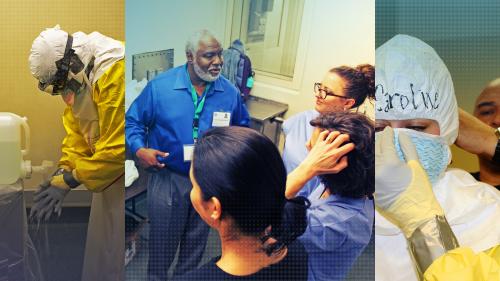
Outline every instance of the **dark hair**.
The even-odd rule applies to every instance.
[[[320,180],[331,193],[337,194],[348,197],[359,198],[366,196],[371,198],[374,191],[374,171],[375,167],[374,158],[374,125],[372,121],[363,114],[346,111],[323,114],[310,122],[312,126],[333,131],[338,131],[345,134],[349,134],[350,140],[355,145],[355,149],[347,154],[348,160],[348,166],[337,174],[326,174],[320,176]]]
[[[216,196],[221,203],[222,207],[222,217],[230,216],[241,233],[256,236],[263,235],[267,227],[271,226],[271,234],[262,238],[264,243],[271,236],[279,242],[270,245],[264,249],[269,254],[278,251],[303,233],[306,227],[306,209],[309,205],[305,198],[286,200],[285,193],[287,173],[279,152],[275,145],[267,137],[252,129],[240,127],[222,127],[208,130],[195,146],[193,160],[193,175],[201,189],[204,201]]]
[[[365,101],[366,97],[373,98],[375,97],[375,71],[373,66],[369,64],[361,64],[354,68],[347,66],[342,66],[333,68],[329,71],[340,76],[347,84],[344,90],[347,96],[354,99],[356,101],[352,108],[355,108],[359,106]]]

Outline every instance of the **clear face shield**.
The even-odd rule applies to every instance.
[[[72,48],[73,37],[68,34],[68,37],[63,58],[55,62],[57,69],[56,74],[47,81],[39,81],[38,88],[43,91],[52,95],[58,95],[65,94],[69,92],[78,93],[85,85],[85,81],[93,67],[93,58],[84,72],[85,66]]]

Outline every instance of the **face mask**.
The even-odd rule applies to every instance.
[[[87,73],[82,69],[80,72],[76,73],[69,71],[68,75],[68,79],[64,88],[61,94],[65,103],[70,106],[74,105],[76,97],[87,94],[91,94],[91,85],[89,79],[88,81]]]
[[[67,80],[65,91],[69,91],[74,93],[77,95],[88,92],[91,92],[91,84],[89,80],[88,79],[88,75],[87,71],[81,70],[80,72],[76,73],[74,73],[70,71],[68,75],[68,82]]]
[[[451,152],[449,147],[446,142],[442,137],[428,134],[409,129],[395,128],[394,131],[394,141],[397,152],[401,160],[405,161],[402,150],[401,150],[398,139],[398,133],[403,132],[409,136],[415,146],[419,159],[419,160],[427,174],[431,183],[435,184],[446,169],[451,159]]]
[[[93,57],[87,65],[82,62],[72,47],[73,37],[68,34],[68,37],[63,58],[55,62],[57,69],[56,73],[47,81],[40,81],[38,85],[39,89],[53,95],[69,94],[67,92],[73,92],[74,94],[78,94],[86,88],[89,88],[90,84],[87,78],[93,67],[94,59]]]

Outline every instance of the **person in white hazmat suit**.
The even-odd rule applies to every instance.
[[[124,280],[124,247],[125,243],[124,210],[124,161],[125,155],[124,132],[124,99],[125,95],[124,68],[124,44],[97,32],[87,34],[80,32],[70,34],[57,27],[45,29],[34,41],[29,58],[31,73],[39,82],[39,89],[52,95],[60,95],[67,105],[62,120],[67,134],[62,143],[62,156],[59,161],[57,170],[49,181],[43,182],[35,194],[30,216],[37,220],[47,219],[54,213],[60,214],[63,200],[70,190],[82,185],[93,192],[82,273],[82,280]]]
[[[457,239],[451,239],[454,248],[460,246],[469,247],[476,253],[490,249],[500,244],[500,193],[492,186],[475,180],[468,172],[458,169],[446,169],[451,160],[450,146],[456,140],[459,126],[456,100],[451,77],[444,63],[433,49],[421,40],[405,35],[397,35],[376,50],[376,118],[377,140],[385,127],[393,127],[394,147],[400,159],[405,157],[400,145],[398,135],[402,132],[408,136],[418,155],[418,160],[429,181],[436,199],[436,213],[447,219],[436,224],[448,222]],[[414,244],[415,232],[425,233],[416,222],[412,222],[412,217],[425,217],[433,208],[413,208],[419,204],[400,206],[388,204],[390,198],[377,197],[377,190],[388,187],[381,187],[376,176],[376,195],[377,211],[375,217],[375,280],[406,281],[417,280],[422,276],[422,272],[418,272],[418,261],[415,267],[412,258],[418,257],[418,243]],[[384,211],[395,213],[395,208],[402,212],[412,213],[409,220],[398,227],[383,215]],[[393,169],[385,178],[384,183],[396,182],[400,179],[389,177],[405,177],[404,172],[399,173]],[[405,202],[420,201],[417,195]]]

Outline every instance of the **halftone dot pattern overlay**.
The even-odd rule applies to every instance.
[[[469,1],[465,0],[449,1],[434,1],[430,0],[414,1],[390,0],[376,0],[376,48],[397,34],[405,34],[419,38],[434,48],[446,65],[452,77],[458,106],[468,112],[472,113],[475,105],[475,100],[487,84],[500,76],[500,57],[499,53],[500,41],[500,1],[488,0]],[[473,172],[479,169],[477,158],[452,145],[453,160],[450,166]]]
[[[374,280],[375,253],[374,230],[373,228],[370,241],[358,257],[351,268],[345,280],[348,281],[369,281]],[[358,230],[361,231],[366,231],[364,230]]]
[[[152,228],[152,224],[149,224],[149,231],[144,236],[145,240],[143,245],[144,247],[140,251],[146,251],[146,257],[142,256],[144,262],[137,267],[137,271],[126,275],[128,280],[146,280],[148,268],[148,257],[161,258],[158,256],[155,257],[152,249],[147,244],[151,245],[151,239],[156,239],[158,248],[169,248],[171,244],[177,245],[178,241],[178,237],[172,237],[171,232],[172,228],[184,229],[186,227],[185,218],[181,215],[182,211],[178,208],[164,207],[153,212],[162,212],[167,217],[162,222],[168,223],[169,227],[154,235]],[[374,251],[373,234],[371,238],[364,242],[368,244],[363,251],[360,246],[355,250],[360,256],[358,257],[347,276],[346,280],[374,280]],[[211,258],[220,254],[220,248],[218,236],[213,230],[209,235],[203,258],[201,264],[208,262]],[[352,255],[346,252],[339,251],[335,258],[317,259],[321,266],[328,267],[332,267],[335,263],[339,263],[348,260],[352,260]],[[171,277],[173,269],[171,263],[175,264],[180,261],[178,257],[180,253],[177,252],[174,260],[167,263],[153,265],[149,264],[149,270],[162,271]],[[167,201],[166,193],[170,192],[167,186],[162,187],[166,189],[160,193],[149,190],[147,191],[157,198],[158,201]],[[136,40],[127,36],[127,43],[135,47],[141,41],[144,45],[149,44],[154,45],[154,40]],[[367,232],[366,228],[354,224],[349,226],[353,232]],[[127,10],[127,20],[129,13],[134,20],[141,14],[137,10],[133,11]],[[139,32],[130,32],[135,27],[130,25],[131,29],[127,28],[127,34],[132,34],[136,36],[135,39],[139,38]],[[157,30],[151,27],[141,29],[141,35]],[[156,18],[149,13],[142,13],[145,21]],[[352,249],[354,243],[346,238],[346,247]],[[165,30],[172,30],[176,34],[176,27],[169,26],[165,26]],[[184,42],[186,35],[177,40]],[[174,10],[177,16],[183,12]],[[298,274],[294,269],[288,269],[293,273]],[[164,249],[159,255],[166,255]],[[200,240],[198,244],[203,244],[206,242]],[[362,17],[358,12],[355,16]],[[151,205],[145,209],[151,210]],[[336,245],[331,245],[333,251]],[[135,279],[128,279],[130,275]],[[168,12],[164,17],[169,17]],[[140,26],[139,21],[135,26]],[[150,219],[152,214],[147,214]],[[225,173],[222,169],[219,173]],[[370,238],[370,232],[366,235]],[[341,239],[339,238],[339,243],[342,243]],[[254,204],[258,205],[259,201]],[[283,280],[290,280],[288,279],[280,279]],[[131,21],[126,23],[128,25]],[[373,22],[371,24],[373,29]],[[373,36],[373,32],[370,34]]]
[[[344,236],[339,234],[338,241],[342,240],[343,246],[346,250],[341,250],[337,251],[333,246],[331,251],[335,251],[335,258],[328,257],[327,259],[315,259],[320,262],[320,267],[330,267],[337,263],[342,263],[346,260],[352,260],[352,256],[348,251],[357,251],[359,255],[353,264],[345,279],[345,280],[360,281],[374,280],[374,236],[372,232],[370,241],[363,250],[348,248],[356,244],[348,239],[343,240]],[[126,274],[127,280],[147,280],[148,272],[148,252],[150,255],[150,246],[151,232],[148,236],[148,231],[149,226],[147,226],[145,231],[140,232],[144,239],[137,240],[138,254],[130,264]],[[200,266],[205,264],[221,254],[220,243],[219,237],[216,231],[212,229],[208,237]],[[155,244],[160,248],[172,247],[171,244],[179,241],[165,231],[154,238],[160,240]],[[170,268],[168,264],[156,266],[155,271],[165,271],[168,276],[172,276],[175,267],[178,262],[178,248]],[[306,256],[301,256],[302,251],[297,251],[297,246],[293,246],[289,252],[293,259],[292,263],[304,265],[307,258]],[[181,229],[185,226],[183,221],[176,210],[170,210],[166,217],[171,217],[178,218],[171,221],[172,227]],[[136,207],[138,212],[143,215],[147,215],[146,198],[140,198]],[[366,226],[351,224],[353,234],[354,233],[366,232]],[[136,226],[136,222],[128,221],[127,228],[132,228]],[[286,270],[290,275],[290,270],[294,271],[293,266]],[[300,273],[297,269],[294,274]],[[200,241],[203,245],[206,241]],[[359,245],[354,246],[359,248]]]
[[[72,33],[79,31],[88,32],[98,31],[106,35],[120,40],[124,40],[124,0],[102,1],[98,0],[78,1],[69,1],[59,0],[43,1],[27,0],[23,1],[3,0],[0,4],[1,17],[0,22],[2,39],[0,45],[1,60],[0,79],[2,86],[0,93],[0,112],[10,112],[27,118],[30,129],[30,153],[23,159],[30,160],[33,165],[41,165],[43,160],[52,160],[56,166],[61,154],[61,142],[66,134],[62,123],[62,117],[65,107],[60,97],[52,97],[38,89],[38,81],[32,76],[28,60],[33,40],[45,29],[59,24],[63,30]],[[44,231],[31,232],[32,239],[41,243],[35,245],[36,249],[30,248],[28,252],[32,253],[36,250],[44,280],[80,280],[83,266],[87,228],[89,217],[88,208],[73,207],[70,203],[78,200],[78,204],[86,204],[90,192],[80,197],[83,191],[77,190],[70,193],[65,200],[61,218],[53,214],[52,221],[41,226]],[[25,195],[31,194],[44,179],[41,174],[34,172],[30,179],[23,180]],[[4,259],[6,249],[2,244],[0,263],[0,279],[5,280],[5,273],[11,270]],[[111,235],[122,238],[116,244],[118,249],[123,249],[123,229],[116,229]],[[17,264],[29,271],[29,267],[37,265],[38,262],[26,253],[27,264]],[[13,226],[1,231],[8,231],[19,228]],[[26,204],[30,204],[30,196],[26,196]],[[55,166],[49,173],[54,173]],[[118,215],[119,222],[123,216]],[[31,280],[31,275],[25,277]],[[17,259],[22,257],[15,255]]]
[[[500,1],[485,0],[471,1],[464,0],[444,1],[422,0],[418,1],[392,0],[376,0],[376,49],[397,34],[405,34],[418,38],[432,47],[444,62],[451,75],[458,106],[469,112],[473,111],[475,100],[487,84],[494,79],[500,77]],[[452,166],[469,170],[472,162],[476,164],[475,171],[478,171],[476,156],[457,156],[454,152]],[[391,249],[385,249],[383,244],[377,244],[377,250],[381,251],[380,257],[391,256]],[[382,264],[378,260],[377,268],[383,271],[385,266],[390,268],[393,264]]]
[[[500,27],[500,2],[488,0],[471,1],[461,0],[451,2],[447,1],[434,1],[430,0],[416,1],[376,0],[376,48],[397,34],[405,34],[419,38],[434,48],[448,68],[452,77],[459,106],[471,113],[475,99],[487,83],[500,76]]]

